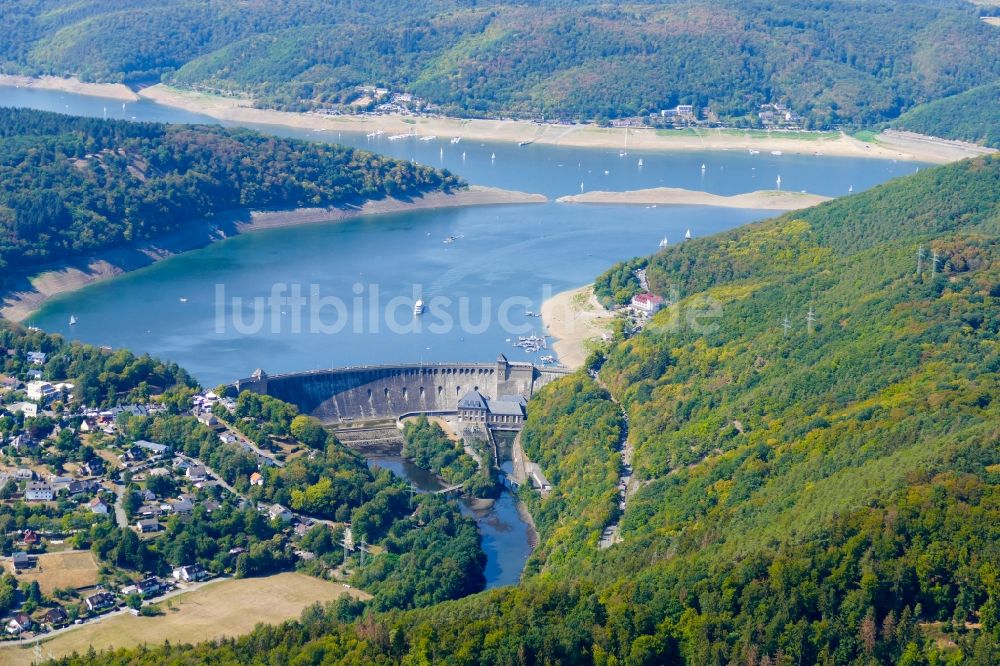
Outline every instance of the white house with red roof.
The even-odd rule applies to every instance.
[[[649,316],[653,315],[661,309],[664,305],[664,299],[656,294],[646,292],[634,296],[631,302],[632,307],[639,312]]]

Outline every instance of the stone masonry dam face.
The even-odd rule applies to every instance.
[[[326,425],[353,421],[393,419],[405,414],[419,412],[455,412],[459,398],[466,392],[475,389],[495,399],[503,395],[520,395],[528,399],[542,386],[571,372],[564,368],[538,368],[529,363],[510,363],[502,356],[494,363],[366,366],[293,373],[270,376],[259,370],[250,377],[236,382],[236,388],[268,395],[296,405],[301,412],[315,417]]]

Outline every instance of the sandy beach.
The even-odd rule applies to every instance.
[[[785,211],[810,207],[828,201],[829,197],[805,193],[761,190],[737,195],[727,196],[717,195],[702,191],[689,190],[680,188],[652,188],[621,192],[595,191],[557,198],[558,203],[586,203],[609,204],[652,205],[688,205]]]
[[[252,108],[252,100],[236,97],[224,97],[177,89],[160,84],[139,91],[141,97],[161,104],[203,114],[220,120],[278,125],[304,129],[358,132],[383,131],[387,134],[415,133],[473,140],[583,147],[618,150],[625,148],[626,129],[621,128],[603,128],[592,125],[556,125],[524,121],[461,119],[441,117],[388,115],[374,116],[331,116],[312,113],[296,113]],[[775,132],[768,133],[718,129],[680,130],[628,129],[628,150],[683,151],[746,151],[753,150],[794,154],[862,157],[944,163],[994,151],[974,145],[899,132],[884,132],[871,141],[861,141],[843,133]]]
[[[370,201],[359,207],[345,208],[309,208],[275,211],[234,210],[217,216],[211,220],[193,221],[184,231],[134,246],[112,249],[90,256],[36,268],[20,273],[12,271],[0,307],[0,316],[15,321],[24,321],[50,298],[144,267],[168,257],[236,235],[260,230],[328,222],[334,223],[357,217],[421,210],[486,205],[543,203],[547,201],[545,196],[480,186],[472,186],[452,194],[434,192],[420,198],[407,201],[392,199]]]
[[[136,93],[124,84],[106,84],[81,82],[75,77],[66,78],[53,76],[33,77],[0,74],[0,85],[53,90],[125,101],[136,101],[140,98]]]
[[[553,347],[561,364],[577,370],[582,367],[590,351],[588,342],[600,340],[602,334],[610,333],[613,315],[598,302],[593,291],[593,284],[556,294],[543,303],[541,309],[542,319],[549,332],[555,339]]]

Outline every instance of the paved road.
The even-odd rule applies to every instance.
[[[628,415],[625,410],[615,398],[611,392],[596,373],[590,373],[600,386],[606,390],[614,403],[618,406],[622,416],[623,424],[619,449],[621,457],[621,467],[622,471],[619,478],[620,497],[619,505],[623,516],[628,502],[628,501],[637,488],[633,473],[632,466],[634,448],[629,439],[629,426]],[[605,527],[599,542],[599,548],[604,549],[621,541],[620,519]]]

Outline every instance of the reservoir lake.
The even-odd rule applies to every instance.
[[[549,295],[588,283],[617,261],[655,252],[662,237],[678,243],[689,228],[693,236],[705,236],[777,214],[771,211],[685,206],[617,206],[555,203],[556,197],[592,190],[620,191],[667,186],[729,195],[774,187],[780,175],[783,189],[839,197],[915,171],[921,164],[871,159],[727,152],[670,152],[605,150],[465,141],[373,138],[358,134],[257,126],[262,131],[282,136],[341,143],[450,170],[474,184],[545,194],[550,203],[415,211],[254,232],[182,254],[140,270],[51,300],[26,323],[97,345],[128,348],[177,361],[207,387],[246,376],[259,366],[271,374],[327,367],[401,362],[490,361],[503,352],[513,361],[536,360],[539,355],[513,348],[507,339],[544,330],[541,320],[531,315]],[[219,124],[214,119],[144,101],[131,103],[54,91],[0,87],[0,104],[90,116],[165,122]],[[487,557],[487,584],[491,587],[516,582],[531,549],[531,530],[506,492],[492,510],[478,514],[462,509],[478,521]],[[286,296],[296,289],[308,300],[326,304],[299,324],[290,304],[269,306],[266,299],[277,289]],[[371,460],[427,490],[434,488],[432,476],[398,457]],[[411,307],[417,297],[429,302],[432,311],[415,323]]]

